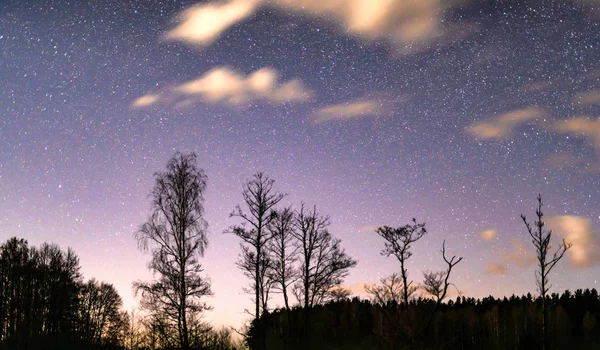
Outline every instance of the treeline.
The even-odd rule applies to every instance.
[[[282,206],[286,194],[278,191],[269,175],[258,171],[242,187],[242,202],[229,215],[238,222],[224,232],[240,239],[240,254],[236,264],[250,281],[245,290],[250,296],[254,308],[245,311],[254,318],[241,333],[247,346],[253,349],[494,349],[562,348],[598,349],[600,345],[596,322],[600,310],[597,292],[588,290],[560,296],[550,293],[549,274],[573,244],[564,240],[551,250],[551,232],[545,229],[540,194],[533,222],[520,215],[537,254],[536,283],[539,297],[476,300],[462,297],[446,303],[449,288],[458,288],[452,283],[453,269],[464,257],[447,255],[446,242],[440,242],[444,269],[437,271],[422,271],[423,281],[412,281],[407,267],[415,246],[428,232],[424,223],[414,219],[406,225],[378,227],[372,234],[381,237],[381,255],[397,259],[398,271],[365,289],[371,300],[348,299],[351,292],[343,287],[344,279],[358,263],[343,250],[341,240],[330,233],[331,218],[303,202],[296,206]],[[208,178],[198,165],[196,155],[177,153],[168,161],[165,171],[154,173],[155,183],[150,194],[152,209],[148,218],[135,233],[139,248],[151,255],[148,267],[155,278],[132,283],[144,314],[122,311],[122,299],[112,285],[94,280],[83,281],[77,256],[71,249],[64,251],[52,243],[30,248],[25,240],[13,238],[0,246],[0,350],[65,349],[190,350],[194,349],[231,350],[241,348],[232,342],[229,329],[215,330],[203,320],[204,313],[213,308],[204,301],[213,294],[209,276],[204,276],[203,257],[208,246],[207,223],[204,217],[204,199]],[[283,298],[283,308],[272,311],[268,304],[275,293]]]
[[[88,350],[101,349],[156,349],[160,347],[168,348],[169,344],[174,344],[173,335],[161,328],[161,319],[144,317],[122,310],[122,300],[113,285],[92,279],[84,282],[80,270],[79,259],[73,250],[62,251],[57,245],[44,243],[38,247],[30,246],[25,239],[11,238],[0,246],[0,349],[5,350],[84,349]],[[203,323],[201,328],[197,328],[191,343],[202,349],[229,350],[234,348],[230,338],[230,334],[227,330],[216,331]]]
[[[538,349],[542,347],[542,337],[540,328],[542,300],[528,294],[522,297],[514,296],[498,299],[491,297],[476,299],[462,296],[441,305],[425,336],[419,335],[436,303],[430,299],[421,297],[411,300],[407,309],[393,300],[383,305],[373,301],[356,298],[337,301],[314,307],[310,314],[311,323],[306,327],[304,320],[306,313],[302,308],[293,308],[289,314],[284,308],[263,314],[260,320],[264,334],[265,348],[270,350],[285,349],[437,349]],[[600,349],[600,327],[597,322],[600,317],[600,300],[596,289],[578,290],[574,294],[566,290],[562,295],[552,294],[546,298],[548,309],[548,344],[545,349]],[[253,333],[256,327],[254,322],[249,334]]]
[[[84,283],[80,271],[79,259],[72,250],[62,251],[57,245],[44,243],[39,247],[30,247],[25,239],[11,238],[0,246],[0,343],[3,349],[46,349],[71,348],[114,348],[119,344],[125,322],[125,314],[120,311],[122,300],[113,286],[93,279]]]

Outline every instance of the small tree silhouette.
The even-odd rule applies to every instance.
[[[425,223],[418,223],[414,217],[411,224],[395,228],[387,226],[377,228],[376,233],[380,236],[385,239],[385,247],[380,254],[387,256],[394,255],[400,263],[401,267],[401,272],[403,292],[403,302],[406,308],[408,305],[409,296],[411,293],[411,289],[412,281],[408,282],[408,273],[404,263],[412,256],[411,248],[413,243],[421,239],[427,232],[425,228]]]
[[[573,244],[567,242],[563,239],[557,249],[553,254],[551,258],[548,257],[548,252],[551,248],[551,242],[552,230],[544,230],[545,224],[543,220],[543,215],[542,208],[543,204],[541,194],[538,194],[537,200],[539,205],[536,211],[537,220],[532,223],[528,222],[525,215],[521,213],[521,217],[531,238],[537,253],[538,271],[536,271],[536,284],[542,300],[542,349],[546,349],[547,333],[547,321],[546,294],[551,287],[548,283],[548,275],[560,259],[561,260],[565,253]]]

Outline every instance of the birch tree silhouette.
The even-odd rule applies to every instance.
[[[151,250],[152,258],[148,266],[151,271],[158,275],[158,279],[151,282],[134,282],[134,290],[142,294],[141,307],[155,313],[163,313],[167,325],[177,330],[179,347],[186,350],[190,347],[188,317],[195,313],[201,313],[209,308],[201,299],[212,294],[209,280],[201,276],[202,268],[199,258],[202,257],[208,243],[206,232],[207,224],[203,217],[204,213],[203,201],[207,178],[203,170],[197,167],[195,153],[187,154],[176,153],[167,165],[167,171],[155,173],[155,185],[151,194],[153,209],[151,216],[135,234],[141,251]]]

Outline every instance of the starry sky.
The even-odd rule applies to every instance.
[[[227,216],[241,200],[242,184],[259,170],[275,178],[277,190],[288,194],[283,203],[297,205],[303,200],[332,218],[331,233],[341,238],[346,251],[359,262],[344,284],[356,294],[363,294],[363,286],[400,269],[396,260],[379,255],[384,243],[373,231],[379,225],[404,225],[413,217],[426,222],[430,234],[416,244],[408,268],[410,277],[419,282],[422,270],[443,268],[439,250],[444,239],[449,253],[465,257],[452,279],[465,295],[476,297],[534,293],[534,253],[519,213],[533,217],[538,191],[544,196],[546,217],[556,239],[565,238],[574,245],[550,277],[554,290],[598,287],[600,264],[600,5],[596,0],[516,1],[369,0],[93,1],[47,1],[5,0],[0,3],[0,240],[18,235],[34,245],[47,241],[74,248],[80,258],[84,276],[114,283],[129,309],[137,304],[131,288],[132,280],[152,278],[145,265],[151,257],[138,251],[133,233],[149,217],[153,172],[162,171],[174,151],[195,152],[209,179],[205,205],[210,244],[204,259],[205,272],[211,279],[215,295],[206,301],[215,307],[206,318],[216,324],[240,325],[252,301],[241,291],[248,281],[235,266],[239,240],[224,230],[238,221]]]

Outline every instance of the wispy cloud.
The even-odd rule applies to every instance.
[[[310,99],[314,92],[307,88],[300,80],[294,79],[282,83],[278,82],[278,74],[276,70],[266,67],[245,76],[229,67],[217,67],[207,72],[198,78],[181,84],[158,93],[145,95],[134,101],[132,106],[140,108],[148,106],[160,100],[174,104],[179,107],[188,106],[198,100],[211,104],[222,103],[237,106],[257,100],[261,100],[275,103],[292,102],[301,102]]]
[[[496,230],[492,229],[487,229],[489,230],[485,230],[480,233],[480,237],[484,240],[489,241],[494,239],[495,237],[496,239],[497,234]]]
[[[193,6],[183,11],[179,16],[177,25],[165,34],[166,39],[183,41],[190,44],[209,45],[221,36],[225,30],[255,13],[259,6],[270,7],[288,12],[292,11],[330,20],[339,25],[350,34],[369,40],[385,40],[408,52],[413,52],[432,43],[459,40],[471,32],[470,27],[463,25],[448,26],[444,24],[446,14],[455,6],[465,3],[465,0],[444,1],[440,0],[383,0],[379,1],[369,0],[231,0],[224,2],[212,2]]]
[[[161,97],[157,94],[147,94],[145,95],[140,97],[133,101],[134,102],[130,105],[134,108],[142,108],[150,106],[156,103],[160,98]]]
[[[330,121],[354,119],[366,116],[376,116],[381,114],[381,110],[380,103],[374,100],[364,100],[362,101],[358,101],[338,104],[332,105],[319,109],[312,114],[312,121],[315,123],[322,123]]]
[[[508,273],[508,268],[506,264],[505,263],[489,261],[486,267],[485,273],[487,274],[496,275],[507,275]]]
[[[379,226],[373,225],[368,225],[359,228],[359,232],[362,233],[375,232]]]
[[[512,240],[512,250],[508,251],[504,251],[502,254],[503,260],[509,264],[513,264],[519,267],[524,268],[532,266],[536,262],[536,257],[533,252],[533,248],[527,247],[524,241],[517,238]]]
[[[562,121],[554,123],[556,132],[571,134],[577,136],[582,136],[592,141],[596,148],[600,149],[600,119],[595,119],[587,117],[581,116]]]
[[[596,174],[600,173],[600,162],[592,156],[581,155],[577,155],[570,153],[564,152],[562,153],[552,154],[546,159],[546,163],[550,166],[557,169],[566,170],[587,174]]]
[[[594,231],[590,221],[584,217],[568,215],[552,217],[548,220],[548,224],[554,231],[568,242],[572,243],[572,247],[567,251],[567,255],[570,266],[576,268],[587,268],[595,266],[600,262],[600,238],[598,233]]]
[[[209,45],[219,38],[225,30],[237,23],[253,14],[258,6],[259,0],[232,0],[225,2],[214,2],[196,5],[184,10],[179,16],[177,25],[171,30],[166,33],[165,39],[183,41],[187,43],[205,46]]]
[[[558,84],[552,81],[537,81],[539,82],[534,82],[526,84],[520,87],[519,88],[518,90],[522,92],[529,93],[535,93],[546,92],[552,89],[553,89],[557,88]]]
[[[541,117],[546,113],[543,109],[535,107],[531,107],[529,108],[521,109],[502,114],[484,121],[480,121],[473,124],[466,128],[467,132],[478,139],[500,139],[510,137],[513,133],[515,128],[525,123]]]
[[[512,248],[508,250],[503,250],[499,251],[496,261],[490,261],[486,269],[486,273],[491,274],[508,274],[509,268],[511,266],[516,266],[522,268],[530,267],[535,263],[536,257],[532,249],[527,247],[524,241],[516,237],[512,242]]]
[[[573,96],[572,101],[575,106],[583,107],[600,104],[600,89],[594,89],[589,91],[579,92]]]

